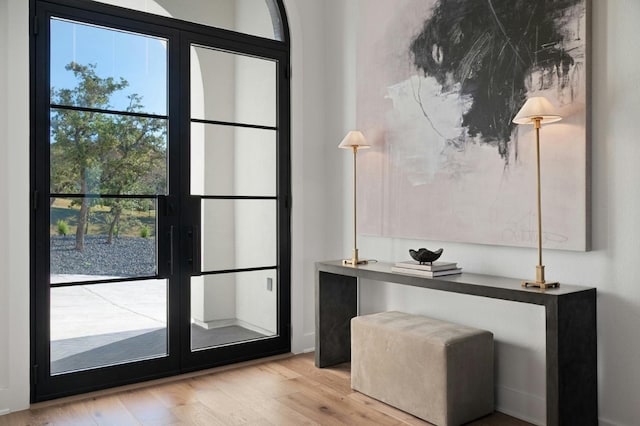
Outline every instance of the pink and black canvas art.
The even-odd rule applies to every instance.
[[[554,105],[564,120],[541,128],[541,157],[543,246],[549,249],[588,250],[588,152],[587,121],[588,5],[586,0],[540,1],[522,0],[359,0],[357,124],[373,147],[359,155],[359,232],[379,236],[533,247],[537,244],[537,231],[535,134],[532,126],[516,125],[511,121],[529,96],[546,96]]]

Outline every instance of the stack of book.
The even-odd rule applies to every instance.
[[[462,272],[462,268],[458,268],[457,263],[455,262],[433,261],[435,262],[421,264],[416,261],[405,261],[401,262],[398,262],[390,269],[394,272],[423,276],[431,278],[448,275],[459,274]]]

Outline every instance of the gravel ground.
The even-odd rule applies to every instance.
[[[155,259],[155,238],[146,238],[123,237],[115,238],[113,244],[106,244],[106,236],[85,236],[85,247],[83,252],[75,250],[75,235],[65,236],[51,236],[51,274],[103,275],[124,277],[151,276],[156,274]]]

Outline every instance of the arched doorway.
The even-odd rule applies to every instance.
[[[34,207],[32,217],[32,401],[37,401],[290,351],[290,279],[289,40],[283,5],[280,1],[229,0],[190,2],[189,8],[170,0],[89,2],[72,0],[35,1],[32,67],[33,92],[32,183]],[[258,3],[264,12],[255,13]]]

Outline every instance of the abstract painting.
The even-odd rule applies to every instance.
[[[535,136],[532,126],[518,126],[511,121],[529,96],[546,96],[564,119],[541,128],[541,168],[543,247],[571,250],[589,250],[588,113],[588,0],[393,0],[360,0],[357,46],[357,124],[373,147],[359,155],[359,233],[382,236],[529,247],[537,246],[537,230]]]

